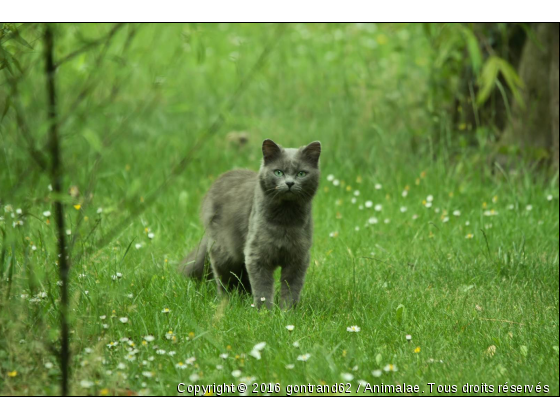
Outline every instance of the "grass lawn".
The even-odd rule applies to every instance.
[[[279,33],[274,25],[147,25],[140,28],[122,62],[109,57],[122,51],[128,28],[120,31],[98,73],[95,54],[83,54],[58,72],[61,115],[71,113],[63,128],[64,190],[76,187],[64,200],[71,255],[70,293],[71,303],[72,393],[80,395],[177,395],[177,384],[249,383],[248,395],[263,383],[280,384],[280,394],[287,394],[289,385],[350,383],[351,395],[395,395],[388,392],[363,393],[367,385],[417,385],[419,395],[457,394],[483,394],[532,395],[559,395],[559,222],[558,183],[528,169],[494,170],[484,163],[485,144],[469,149],[449,132],[436,142],[429,134],[425,97],[431,63],[435,58],[417,26],[293,25]],[[321,187],[314,201],[315,232],[312,258],[300,304],[295,310],[255,310],[249,295],[235,293],[222,302],[217,299],[214,285],[186,279],[176,271],[179,262],[203,235],[197,211],[204,193],[219,174],[238,166],[258,170],[261,143],[266,137],[290,148],[318,140],[323,143]],[[57,395],[61,372],[54,352],[59,335],[56,238],[49,176],[33,165],[19,139],[11,110],[1,131],[0,209],[2,238],[0,302],[0,395]],[[25,110],[44,119],[41,65],[26,78],[22,93]],[[59,34],[60,56],[74,47],[73,26],[65,25]],[[77,107],[73,102],[80,86],[88,83],[91,72],[96,86]],[[84,26],[92,37],[106,32],[110,25]],[[113,82],[122,88],[114,100],[104,102]],[[176,177],[172,171],[185,155],[189,162]],[[40,140],[44,128],[39,121],[30,125]],[[254,67],[265,48],[271,48],[263,65]],[[236,133],[247,131],[248,143],[239,145]],[[242,93],[231,103],[236,87],[242,84]],[[220,127],[204,137],[216,119]],[[478,390],[462,388],[465,384],[482,387]]]

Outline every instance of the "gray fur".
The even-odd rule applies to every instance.
[[[201,215],[206,232],[200,246],[189,254],[183,263],[183,271],[187,276],[199,278],[204,277],[205,257],[208,255],[219,294],[233,286],[240,286],[253,294],[254,302],[258,308],[264,304],[270,309],[274,301],[274,271],[279,265],[282,269],[280,306],[287,309],[298,302],[309,263],[312,240],[312,200],[318,188],[320,175],[319,167],[320,143],[314,142],[298,149],[282,148],[271,140],[265,140],[262,147],[263,160],[258,174],[249,170],[233,170],[222,175],[212,186],[203,201]],[[297,176],[301,171],[305,172],[305,176]],[[283,174],[274,173],[278,170]]]

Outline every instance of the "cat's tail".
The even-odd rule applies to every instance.
[[[181,263],[179,267],[181,273],[188,277],[199,279],[203,279],[205,275],[205,271],[207,252],[207,247],[208,241],[206,237],[203,238],[197,247],[190,252]]]

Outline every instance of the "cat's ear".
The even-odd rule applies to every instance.
[[[262,145],[262,149],[264,162],[266,164],[278,158],[281,154],[281,149],[276,143],[269,139],[265,139]]]
[[[302,156],[310,163],[314,166],[318,168],[318,163],[321,151],[321,144],[319,141],[315,141],[306,146],[302,150]]]

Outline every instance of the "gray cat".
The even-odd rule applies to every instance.
[[[183,273],[190,277],[203,278],[205,274],[205,258],[209,257],[213,276],[217,283],[219,294],[235,285],[252,292],[256,307],[264,305],[271,309],[274,301],[274,271],[279,265],[282,269],[280,307],[287,309],[298,303],[309,263],[313,224],[312,217],[312,200],[318,188],[320,175],[319,160],[321,149],[321,142],[313,142],[299,149],[283,148],[267,138],[262,145],[263,160],[258,174],[249,170],[232,170],[222,175],[212,186],[203,200],[201,216],[205,229],[205,235],[198,248],[192,251],[183,262]]]

